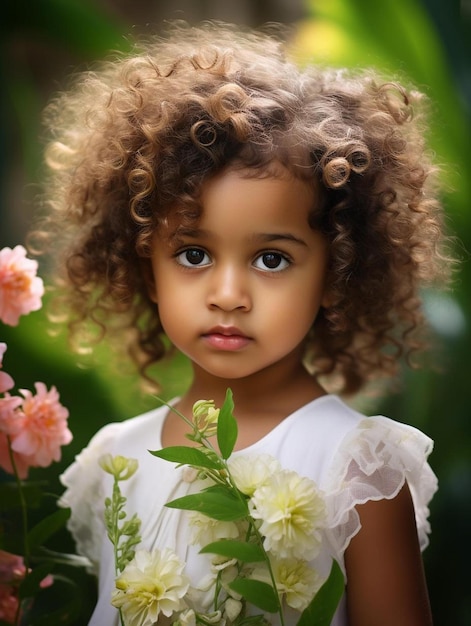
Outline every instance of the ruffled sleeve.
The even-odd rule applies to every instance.
[[[399,423],[382,416],[376,416],[362,419],[343,439],[337,452],[329,476],[329,506],[332,525],[329,533],[331,542],[337,554],[343,554],[351,539],[360,530],[361,524],[355,507],[371,500],[391,499],[395,497],[407,481],[414,505],[420,546],[422,550],[427,546],[430,527],[428,520],[430,501],[437,489],[437,478],[428,464],[427,459],[433,448],[432,440],[414,427]]]
[[[110,450],[120,424],[112,423],[100,430],[91,440],[88,446],[77,455],[74,461],[60,477],[60,481],[66,488],[58,503],[61,507],[71,507],[71,516],[68,522],[68,528],[75,540],[78,553],[88,559],[90,563],[89,571],[97,575],[104,533],[104,510],[105,488],[104,482],[108,476],[99,467],[98,458]]]

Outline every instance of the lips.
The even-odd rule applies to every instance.
[[[228,351],[237,351],[243,349],[253,340],[236,327],[217,326],[202,335],[203,340],[211,347],[219,350]]]

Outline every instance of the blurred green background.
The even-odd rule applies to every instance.
[[[440,350],[431,356],[428,370],[404,372],[401,390],[382,399],[364,398],[363,403],[370,412],[379,412],[420,427],[437,442],[430,462],[440,479],[440,491],[431,505],[432,541],[424,556],[436,625],[470,626],[471,618],[468,564],[471,550],[467,541],[471,524],[471,412],[468,401],[471,284],[469,254],[471,247],[471,172],[470,135],[471,82],[469,38],[471,6],[469,0],[459,3],[435,0],[218,0],[3,0],[1,14],[1,56],[0,247],[22,243],[34,213],[34,199],[41,176],[41,112],[52,92],[65,86],[70,71],[84,69],[111,50],[128,48],[134,36],[158,31],[164,19],[184,19],[193,24],[203,19],[219,19],[256,26],[271,20],[294,25],[293,36],[301,61],[313,60],[337,66],[374,66],[411,81],[429,96],[432,103],[432,124],[430,143],[444,169],[444,197],[449,227],[456,236],[455,253],[461,262],[451,293],[426,293],[426,309],[440,343]],[[100,426],[110,421],[125,419],[155,405],[155,398],[142,391],[132,370],[104,348],[100,348],[93,359],[80,361],[69,353],[64,336],[51,337],[43,311],[24,318],[16,328],[1,328],[0,339],[9,343],[3,366],[21,387],[31,388],[37,379],[56,386],[70,412],[70,424],[75,441],[63,451],[63,460],[46,471],[33,473],[33,477],[48,477],[56,494],[61,492],[57,477]],[[183,358],[159,367],[164,388],[163,397],[170,398],[184,388],[189,370]],[[83,575],[80,579],[87,591],[78,608],[77,626],[85,625],[95,597],[93,582]],[[55,548],[74,550],[65,531],[55,539]],[[42,509],[33,514],[39,518],[45,513]],[[54,500],[45,507],[54,510]]]

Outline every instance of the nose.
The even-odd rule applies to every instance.
[[[249,311],[252,306],[252,300],[250,290],[249,280],[246,274],[242,268],[237,268],[232,265],[225,265],[214,268],[210,281],[207,298],[208,307],[212,309],[220,309],[224,311],[231,311],[238,310]]]

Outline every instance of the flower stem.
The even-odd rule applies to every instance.
[[[10,461],[13,469],[13,472],[17,486],[20,504],[22,523],[23,555],[23,560],[25,568],[24,580],[28,577],[29,572],[30,555],[28,537],[28,523],[27,508],[21,481],[15,459],[11,443],[11,439],[9,435],[7,435],[7,441]],[[14,626],[18,626],[20,622],[21,610],[21,604],[19,600],[15,616]]]

